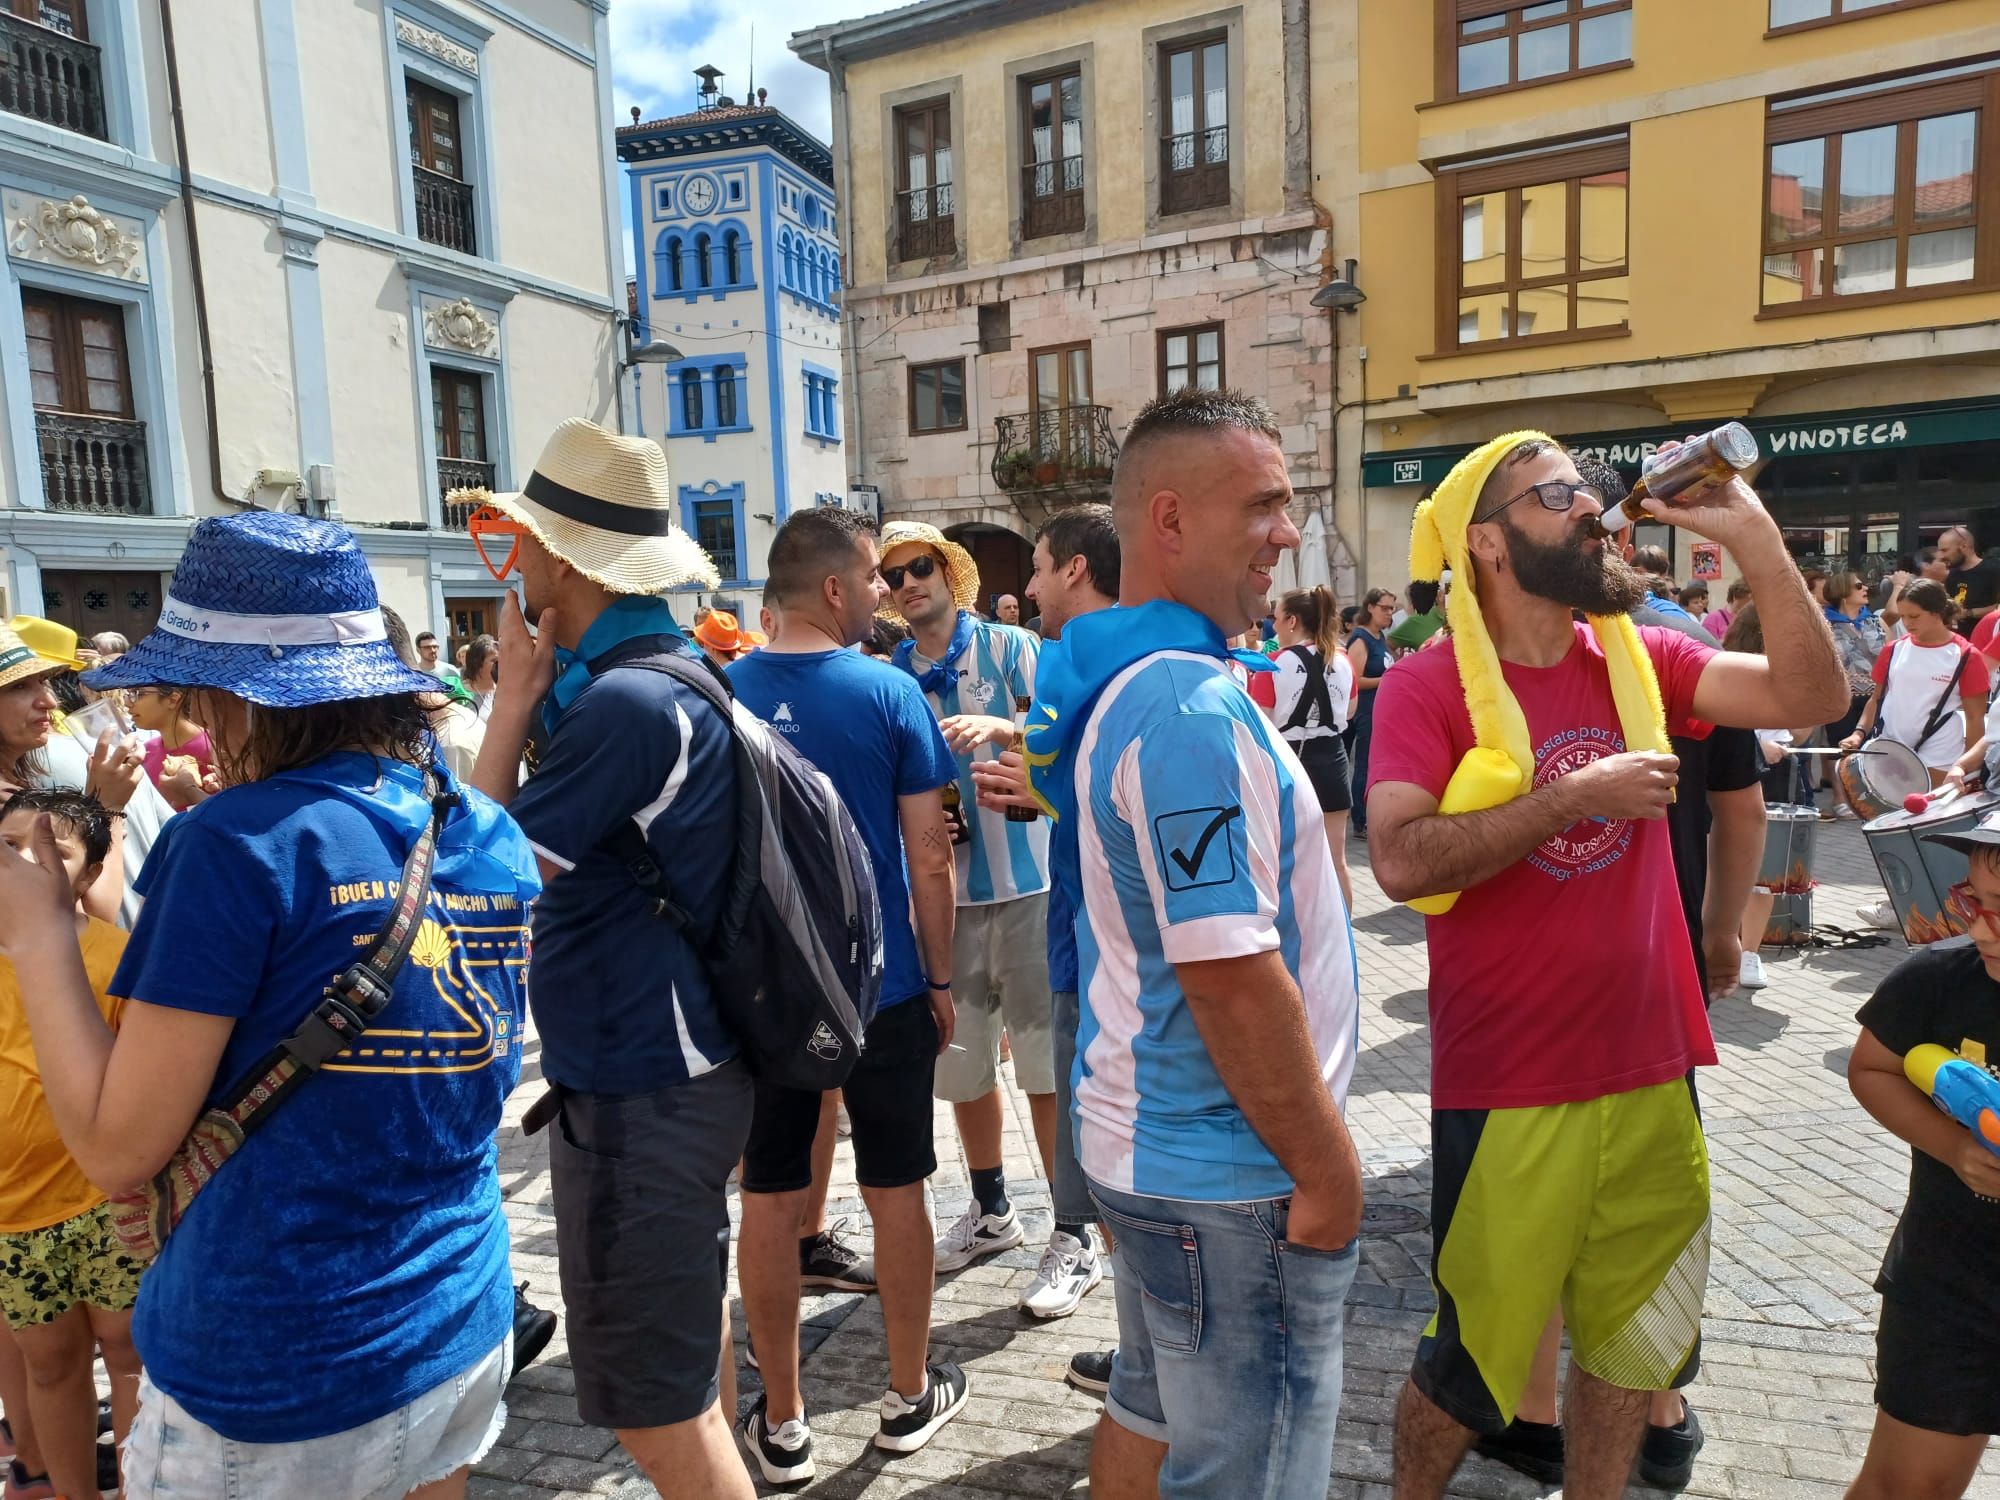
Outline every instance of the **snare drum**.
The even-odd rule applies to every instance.
[[[1758,886],[1780,894],[1808,890],[1813,884],[1813,856],[1820,818],[1816,807],[1804,805],[1771,805],[1766,808],[1766,834],[1763,858],[1756,882]]]
[[[1893,740],[1879,736],[1860,749],[1842,756],[1836,763],[1836,777],[1843,795],[1862,819],[1875,819],[1901,812],[1906,796],[1927,793],[1933,788],[1930,773],[1914,749]]]
[[[2000,795],[1984,793],[1959,797],[1940,807],[1916,814],[1898,811],[1867,822],[1863,831],[1908,944],[1919,946],[1962,934],[1966,928],[1947,909],[1945,897],[1950,887],[1968,878],[1969,856],[1924,839],[1924,835],[1970,829],[1981,817],[2000,808]]]

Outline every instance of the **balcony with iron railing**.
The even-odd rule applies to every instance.
[[[37,408],[35,415],[45,503],[49,511],[106,516],[145,516],[153,514],[144,422]]]
[[[477,502],[453,501],[449,498],[455,491],[473,489],[491,491],[496,478],[496,466],[491,462],[442,457],[437,460],[442,529],[463,532],[467,530],[470,515],[478,507]]]
[[[94,44],[17,17],[0,8],[0,110],[101,140],[108,139],[102,84],[100,49]]]
[[[1071,405],[997,418],[996,448],[989,471],[998,487],[1011,493],[1056,489],[1097,490],[1109,485],[1118,451],[1107,408],[1099,405]]]
[[[1169,214],[1228,204],[1230,200],[1228,126],[1218,126],[1208,129],[1167,136],[1161,139],[1161,211]]]
[[[944,182],[932,186],[909,189],[898,193],[898,258],[905,260],[927,259],[956,253],[954,183]]]
[[[1080,232],[1084,226],[1084,158],[1081,154],[1025,164],[1023,168],[1022,215],[1022,239],[1032,239],[1051,235]]]
[[[469,255],[478,255],[474,185],[414,164],[411,169],[414,189],[418,235],[423,241]]]

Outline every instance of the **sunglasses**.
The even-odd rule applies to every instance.
[[[2000,930],[2000,911],[1983,906],[1974,894],[1969,881],[1956,884],[1947,889],[1946,904],[1948,911],[1969,927],[1981,920]]]
[[[906,575],[919,579],[932,577],[938,566],[937,558],[929,554],[923,554],[911,560],[908,564],[881,568],[881,575],[891,590],[901,589]]]
[[[1606,499],[1601,489],[1593,485],[1552,481],[1535,485],[1514,496],[1481,517],[1475,517],[1473,524],[1492,521],[1502,512],[1522,499],[1534,496],[1546,510],[1556,513],[1567,513],[1579,497],[1596,500],[1601,510],[1606,507]]]

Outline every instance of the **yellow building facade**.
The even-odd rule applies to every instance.
[[[2000,547],[2000,0],[1353,0],[1315,10],[1311,57],[1316,194],[1330,207],[1340,253],[1356,255],[1366,303],[1340,320],[1338,515],[1370,585],[1404,584],[1412,508],[1472,444],[1516,427],[1546,429],[1633,472],[1655,443],[1734,417],[1749,423],[1768,457],[1756,480],[1801,561],[1883,570],[1961,520]],[[1680,538],[1675,565],[1685,577],[1698,562]]]

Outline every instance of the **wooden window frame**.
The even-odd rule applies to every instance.
[[[30,376],[31,403],[38,409],[85,417],[136,420],[136,410],[124,306],[33,287],[22,288],[24,324],[34,304],[45,304],[52,314],[57,383],[60,397],[76,396],[76,403],[45,407],[32,402],[32,370]],[[93,410],[89,402],[89,383],[80,323],[86,309],[107,318],[117,332],[123,410],[114,413]]]
[[[450,439],[450,446],[457,447],[459,438],[456,418],[459,407],[454,392],[459,387],[469,388],[475,397],[479,442],[483,451],[476,455],[448,452],[444,443],[440,442],[436,458],[468,462],[491,463],[491,442],[487,419],[485,377],[454,366],[434,363],[429,366],[432,388],[434,436],[441,434]],[[454,398],[441,406],[440,397],[451,394]]]
[[[1580,60],[1581,20],[1634,9],[1634,0],[1569,0],[1570,10],[1560,17],[1523,25],[1518,13],[1545,0],[1435,0],[1435,83],[1436,103],[1487,97],[1633,67],[1630,57],[1588,67],[1578,67],[1528,80],[1516,78],[1520,36],[1561,25],[1571,27],[1571,63]],[[1508,16],[1505,28],[1476,40],[1487,41],[1504,38],[1509,41],[1509,81],[1499,85],[1461,92],[1458,87],[1459,26],[1464,22],[1501,14]]]
[[[1187,367],[1191,377],[1200,365],[1194,340],[1202,333],[1213,332],[1217,337],[1217,366],[1218,389],[1227,389],[1225,324],[1218,321],[1192,325],[1182,325],[1158,330],[1156,345],[1157,392],[1161,395],[1168,395],[1168,343],[1171,338],[1184,337],[1189,340],[1189,359]]]
[[[1986,72],[1912,84],[1819,103],[1778,100],[1767,106],[1759,246],[1759,320],[1972,294],[2000,287],[2000,61]],[[1823,254],[1823,284],[1831,288],[1835,246],[1893,238],[1898,242],[1898,275],[1907,274],[1907,242],[1912,235],[1966,228],[1974,228],[1974,275],[1966,280],[1840,296],[1829,291],[1794,303],[1762,304],[1765,256],[1815,249]],[[1925,119],[1968,111],[1977,114],[1971,217],[1917,226],[1914,221],[1915,123]],[[1898,131],[1895,217],[1887,231],[1839,232],[1837,196],[1840,134],[1891,125],[1909,128]],[[1823,198],[1821,233],[1815,238],[1774,242],[1770,236],[1771,151],[1774,147],[1822,138],[1826,140],[1827,185],[1834,191]],[[1824,207],[1829,198],[1835,203],[1831,221]]]
[[[464,100],[458,95],[439,87],[412,73],[405,73],[406,111],[412,101],[424,105],[418,114],[424,128],[412,131],[413,165],[467,185],[463,110]],[[451,108],[456,149],[456,158],[450,170],[437,165],[434,143],[428,120],[430,106],[429,99],[446,102]]]
[[[1630,141],[1622,139],[1480,165],[1440,169],[1436,178],[1437,357],[1630,336],[1630,323],[1580,329],[1575,326],[1575,289],[1589,282],[1630,276]],[[1460,343],[1458,331],[1462,260],[1461,202],[1468,197],[1507,192],[1510,217],[1506,257],[1508,268],[1497,290],[1510,294],[1567,284],[1572,290],[1569,330]],[[1517,230],[1519,190],[1561,182],[1569,184],[1565,273],[1560,277],[1521,278],[1517,273],[1519,252]],[[1568,266],[1581,267],[1580,187],[1583,179],[1615,171],[1627,172],[1626,258],[1620,268],[1570,272]]]
[[[1062,165],[1073,158],[1062,155],[1060,106],[1063,80],[1075,78],[1080,107],[1084,103],[1083,62],[1078,59],[1032,74],[1022,74],[1016,81],[1015,101],[1019,124],[1020,160],[1020,237],[1023,242],[1083,232],[1088,220],[1088,151],[1082,148],[1074,158],[1078,163],[1076,188],[1060,186],[1047,195],[1030,193],[1031,174],[1045,164],[1053,170],[1052,182],[1066,176]],[[1056,110],[1052,143],[1054,154],[1047,163],[1036,162],[1033,153],[1032,93],[1041,85],[1050,85],[1052,102]],[[1087,111],[1077,118],[1081,133],[1088,134],[1090,122]]]
[[[913,436],[967,431],[969,427],[969,403],[967,399],[966,359],[958,358],[924,362],[907,366],[907,409],[908,429]],[[960,401],[961,411],[960,421],[955,425],[923,427],[918,424],[916,396],[917,378],[920,373],[939,372],[955,366],[959,374],[961,393]],[[942,413],[942,388],[940,378],[938,408]]]
[[[1850,0],[1832,0],[1833,10],[1829,16],[1783,25],[1768,25],[1765,34],[1766,38],[1791,35],[1883,15],[1889,15],[1938,3],[1941,0],[1895,0],[1863,10],[1844,12],[1843,8]],[[1766,0],[1767,23],[1770,15],[1770,0]]]
[[[957,253],[958,244],[955,219],[958,163],[951,96],[942,95],[919,102],[896,106],[892,114],[892,147],[895,152],[895,220],[897,241],[894,261],[924,260]],[[911,254],[910,245],[912,222],[908,216],[908,194],[913,190],[908,179],[910,153],[905,146],[907,123],[921,115],[927,120],[925,152],[930,179],[925,188],[931,195],[930,216],[921,222],[928,234],[939,235],[936,225],[947,221],[951,228],[943,234],[946,244],[933,244],[926,254]],[[952,214],[940,215],[937,211],[937,123],[941,118],[945,127],[947,146],[953,153]]]
[[[1230,203],[1235,121],[1240,103],[1229,86],[1231,36],[1225,28],[1161,44],[1159,51],[1159,99],[1160,133],[1159,213],[1162,218],[1226,206]],[[1227,117],[1223,123],[1225,155],[1219,162],[1198,161],[1194,167],[1176,170],[1169,167],[1169,145],[1176,137],[1172,127],[1171,65],[1176,57],[1190,52],[1194,57],[1195,147],[1199,156],[1202,140],[1214,127],[1206,123],[1203,65],[1206,49],[1218,43],[1225,47],[1224,93],[1228,100]],[[1173,190],[1177,181],[1191,183],[1186,201],[1174,201]]]
[[[1035,376],[1035,369],[1038,359],[1044,355],[1066,356],[1080,349],[1084,351],[1089,368],[1092,390],[1091,396],[1083,401],[1070,400],[1050,409],[1063,410],[1096,404],[1094,396],[1094,362],[1092,340],[1073,340],[1057,345],[1035,347],[1028,351],[1028,390],[1030,415],[1038,415],[1041,410]]]

